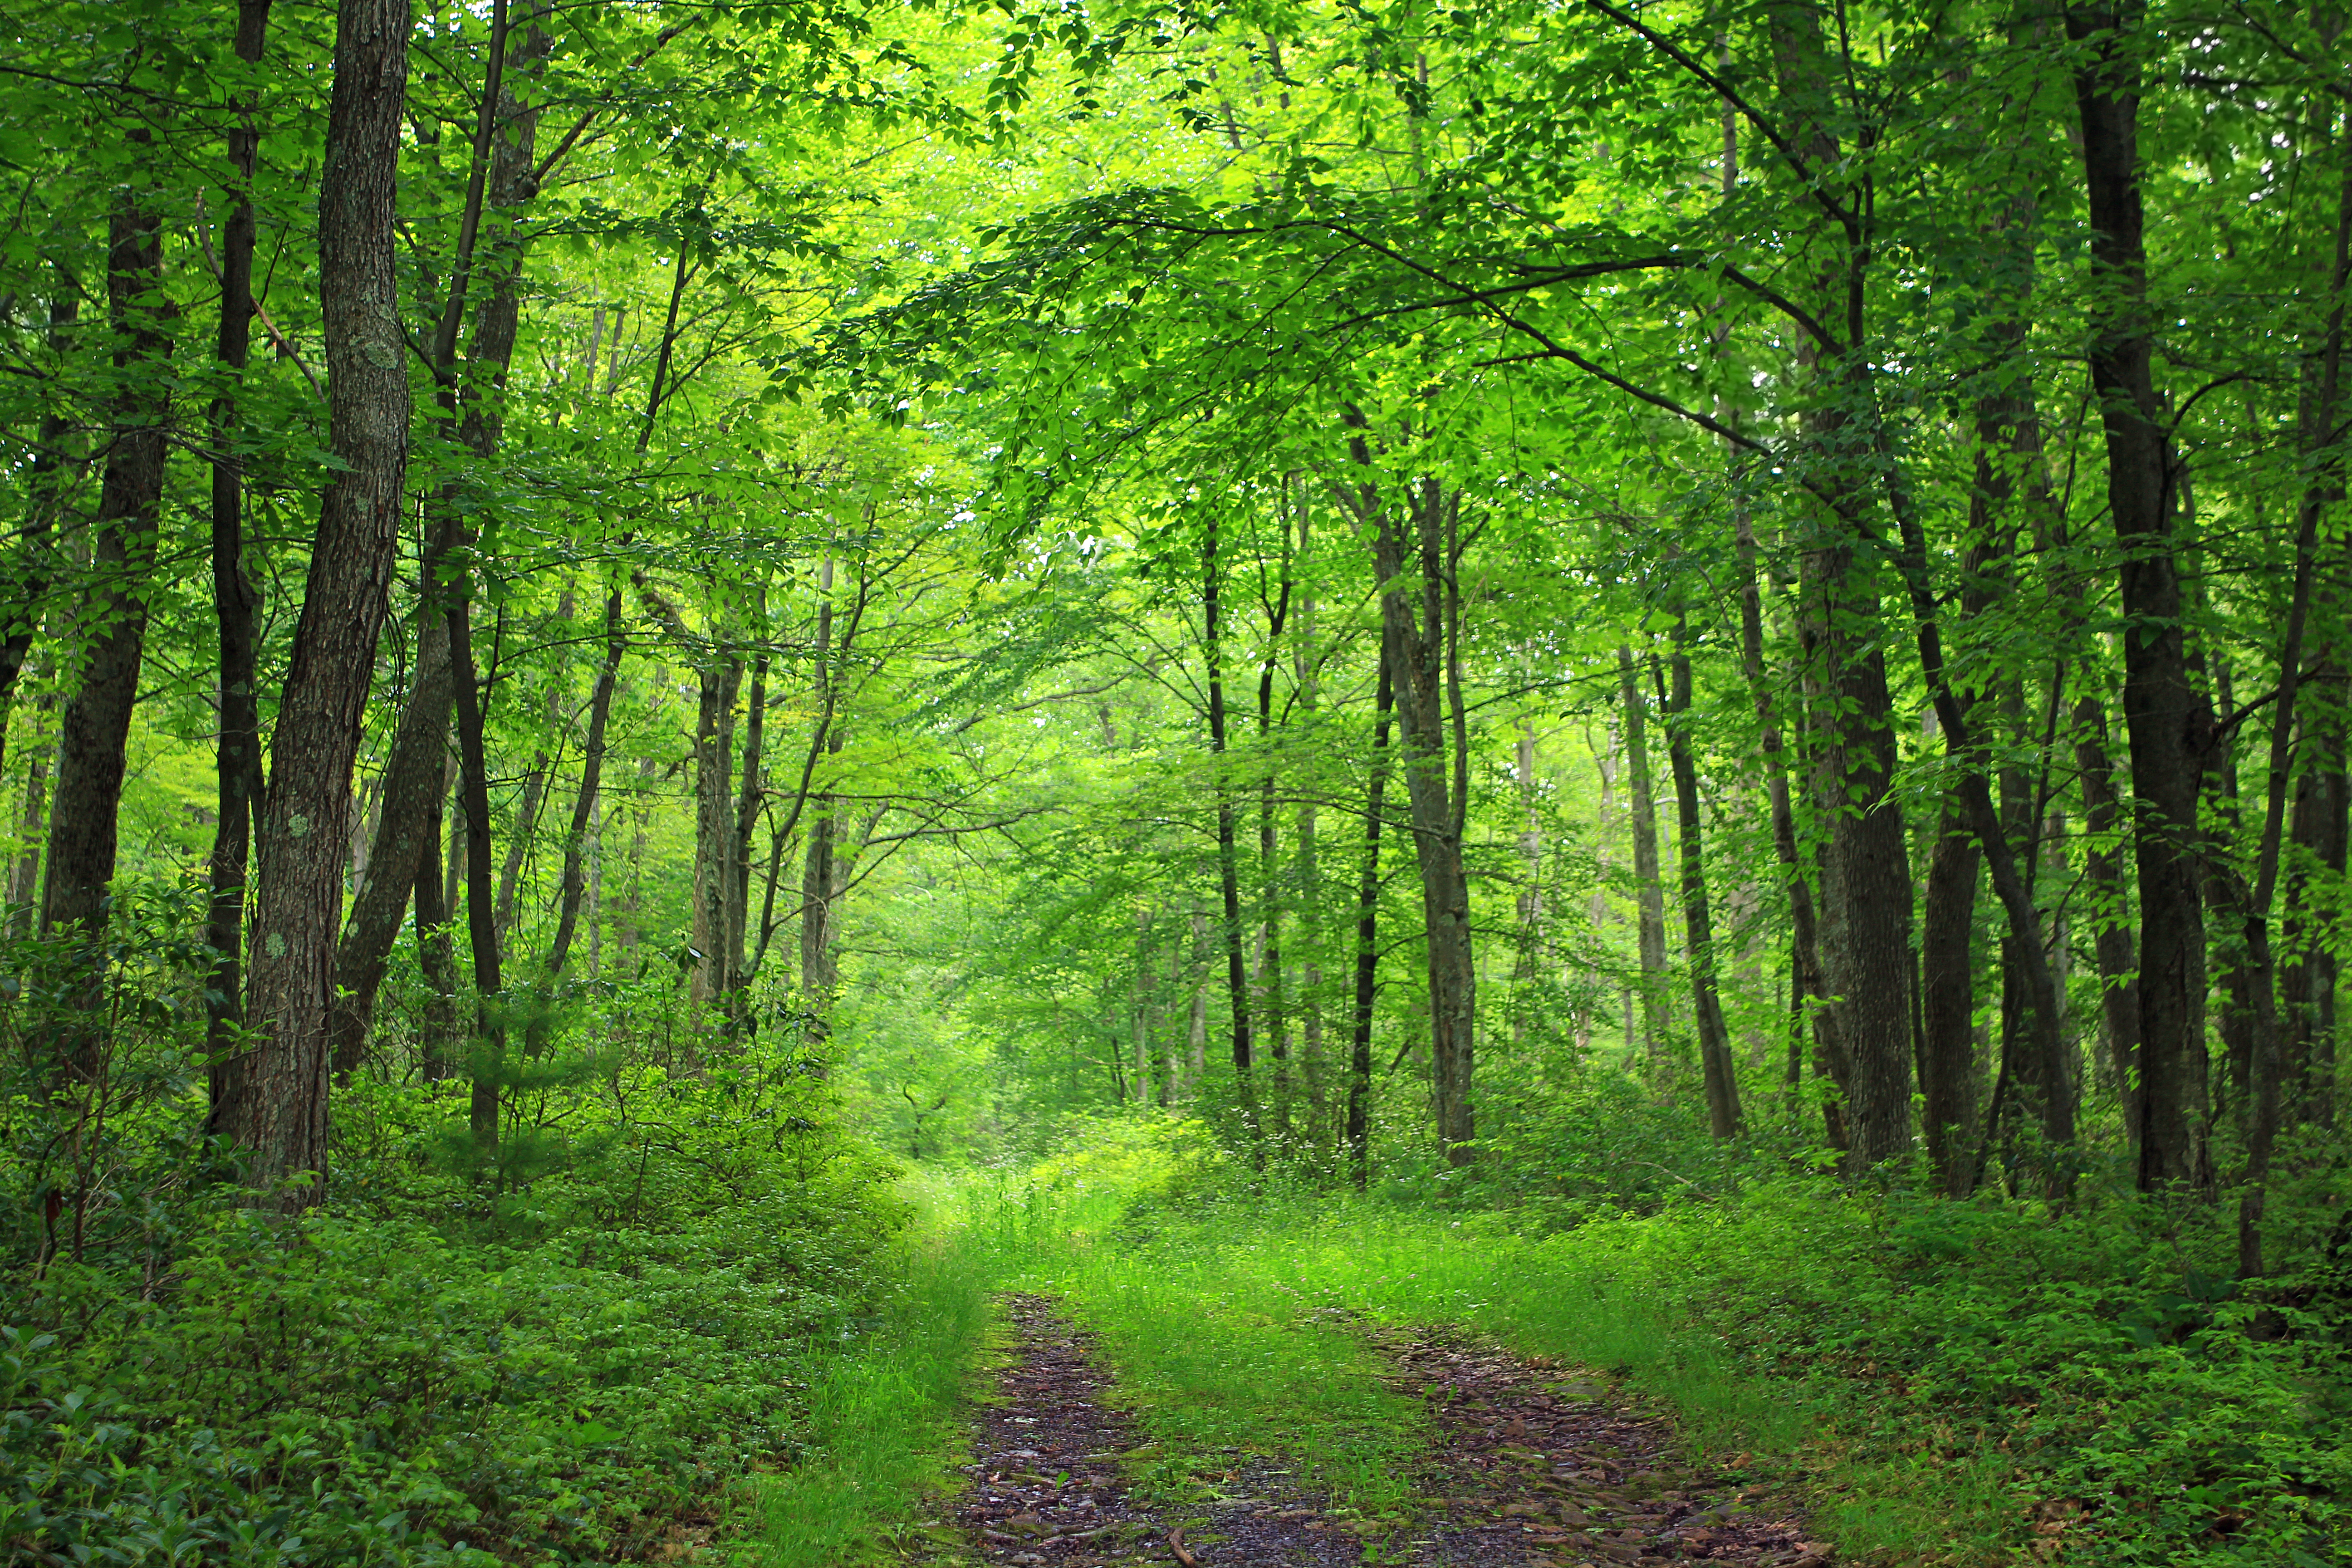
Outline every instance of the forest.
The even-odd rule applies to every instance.
[[[2262,0],[0,0],[0,1563],[47,1565],[961,1564],[2325,1565],[2352,1561],[2352,1170],[2338,1084],[2339,979],[2352,943],[2352,12]]]

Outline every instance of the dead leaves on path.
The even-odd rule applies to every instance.
[[[1391,1364],[1391,1385],[1423,1399],[1442,1436],[1431,1456],[1424,1527],[1415,1531],[1416,1562],[1450,1564],[1627,1565],[1700,1562],[1749,1568],[1822,1568],[1831,1553],[1726,1479],[1682,1467],[1668,1428],[1611,1404],[1598,1383],[1523,1359],[1470,1336],[1435,1329],[1417,1334],[1374,1332],[1371,1338]]]
[[[956,1511],[957,1531],[984,1562],[1026,1568],[1103,1568],[1115,1563],[1164,1563],[1181,1568],[1330,1568],[1364,1562],[1368,1542],[1378,1543],[1378,1561],[1432,1568],[1633,1568],[1694,1562],[1726,1568],[1825,1568],[1830,1553],[1727,1479],[1683,1468],[1667,1429],[1610,1403],[1600,1384],[1449,1331],[1370,1334],[1391,1368],[1391,1385],[1423,1401],[1440,1435],[1423,1471],[1417,1519],[1375,1522],[1331,1518],[1264,1462],[1239,1461],[1219,1479],[1220,1497],[1174,1511],[1150,1508],[1125,1484],[1120,1463],[1156,1458],[1123,1413],[1104,1404],[1110,1386],[1087,1340],[1042,1297],[1015,1295],[1005,1300],[1013,1342],[992,1402],[977,1419],[971,1490]]]

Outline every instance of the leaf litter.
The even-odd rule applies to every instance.
[[[1145,1499],[1129,1485],[1128,1473],[1159,1456],[1126,1412],[1106,1402],[1114,1385],[1091,1340],[1039,1295],[1003,1298],[1013,1340],[995,1392],[976,1420],[970,1490],[954,1516],[957,1531],[982,1561],[1024,1568],[1093,1568],[1121,1563],[1173,1563],[1181,1568],[1311,1568],[1372,1562],[1431,1568],[1615,1568],[1697,1562],[1725,1568],[1826,1568],[1832,1555],[1793,1519],[1756,1501],[1733,1475],[1694,1470],[1681,1461],[1670,1429],[1612,1403],[1601,1384],[1448,1328],[1367,1331],[1391,1366],[1391,1384],[1424,1401],[1439,1436],[1418,1477],[1418,1518],[1373,1523],[1332,1516],[1266,1463],[1238,1456],[1212,1499],[1171,1504]]]

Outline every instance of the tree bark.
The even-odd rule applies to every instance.
[[[426,995],[421,1031],[421,1072],[427,1082],[440,1082],[450,1076],[459,1033],[455,1000],[457,989],[442,845],[443,807],[454,781],[454,771],[446,768],[436,775],[436,785],[423,818],[414,880],[415,912],[420,972],[425,983]],[[446,628],[440,627],[446,668]]]
[[[1257,732],[1263,768],[1259,780],[1259,899],[1263,948],[1259,969],[1263,1004],[1260,1011],[1274,1062],[1273,1116],[1276,1138],[1286,1146],[1292,1131],[1292,1079],[1283,969],[1281,880],[1276,819],[1276,767],[1272,758],[1273,690],[1293,588],[1287,518],[1284,520],[1280,581],[1276,599],[1267,607],[1267,643],[1261,662],[1257,689]]]
[[[215,1064],[230,1057],[242,1015],[243,929],[251,822],[260,763],[256,658],[257,597],[244,570],[243,479],[237,396],[249,354],[256,219],[250,192],[259,137],[247,101],[227,140],[233,183],[221,236],[221,303],[215,353],[226,383],[209,410],[212,577],[217,631],[219,735],[216,747],[215,834],[208,862],[209,900],[205,942],[213,953],[206,984],[206,1057]],[[239,60],[256,65],[262,56],[271,0],[240,0],[233,48]],[[207,1069],[213,1096],[231,1091],[229,1078],[216,1065]]]
[[[756,976],[750,960],[748,931],[751,875],[751,846],[766,798],[764,776],[764,729],[770,657],[764,647],[755,658],[746,716],[744,745],[730,840],[729,895],[730,973],[731,988],[739,992],[749,987]],[[757,607],[765,626],[764,595]],[[740,1019],[742,1005],[739,1001],[737,1011]]]
[[[499,870],[495,905],[495,923],[502,950],[510,950],[509,935],[513,930],[522,868],[535,837],[538,823],[545,803],[553,761],[548,750],[535,748],[513,816],[508,846]],[[548,694],[547,727],[551,732],[561,734],[561,711],[559,696],[551,688]]]
[[[499,1145],[500,1100],[503,1085],[505,1034],[500,1016],[501,959],[496,917],[482,694],[472,647],[470,595],[452,602],[446,613],[460,766],[459,786],[466,821],[464,877],[472,976],[477,997],[475,1040],[470,1064],[469,1127],[478,1150],[490,1154]]]
[[[551,979],[561,977],[575,936],[584,891],[583,857],[596,813],[611,705],[626,645],[623,592],[616,587],[609,593],[605,607],[605,651],[592,694],[581,781],[566,837],[558,922],[548,962]]]
[[[1962,810],[1948,800],[1944,806],[1927,874],[1921,940],[1922,1030],[1921,1079],[1926,1142],[1937,1186],[1949,1197],[1965,1197],[1973,1186],[1978,1140],[1977,1072],[1974,1047],[1973,933],[1980,852]]]
[[[2283,946],[2293,956],[2281,976],[2282,1069],[2288,1114],[2295,1121],[2326,1128],[2334,1125],[2336,998],[2338,963],[2324,937],[2325,922],[2311,906],[2312,894],[2326,880],[2341,887],[2347,868],[2347,806],[2352,805],[2346,767],[2347,728],[2340,710],[2323,715],[2306,713],[2306,755],[2296,792],[2292,825],[2294,861],[2284,906]],[[2341,682],[2340,666],[2329,665],[2320,673]]]
[[[1667,963],[1663,879],[1658,841],[1656,797],[1647,743],[1646,709],[1632,648],[1621,644],[1617,651],[1622,713],[1627,756],[1627,773],[1637,905],[1637,932],[1643,1046],[1654,1072],[1665,1053],[1671,1014],[1666,978]]]
[[[253,1152],[252,1180],[289,1207],[317,1202],[327,1169],[327,1026],[353,765],[402,522],[410,405],[397,272],[396,187],[407,71],[409,9],[406,0],[342,0],[338,11],[330,114],[320,196],[320,301],[329,374],[330,446],[336,463],[326,491],[272,744],[270,780],[256,842],[259,875],[246,1010],[254,1044],[225,1131]],[[306,1173],[314,1184],[289,1185]]]
[[[1379,955],[1377,943],[1381,842],[1390,763],[1389,739],[1393,702],[1392,669],[1384,640],[1381,650],[1370,780],[1367,788],[1363,858],[1358,888],[1350,1067],[1347,1101],[1346,1137],[1354,1184],[1360,1193],[1368,1187],[1370,1166],[1369,1114],[1372,1065],[1371,1046]]]
[[[1367,417],[1351,406],[1342,410],[1352,463],[1362,477],[1350,486],[1332,485],[1331,495],[1366,525],[1381,605],[1382,658],[1391,675],[1412,829],[1422,885],[1431,1021],[1434,1131],[1450,1165],[1471,1163],[1476,1125],[1474,1106],[1475,968],[1462,851],[1468,793],[1466,739],[1458,658],[1458,494],[1426,478],[1400,486],[1402,514],[1376,478]]]
[[[1228,751],[1227,717],[1223,686],[1218,525],[1213,519],[1207,525],[1203,551],[1203,596],[1208,713],[1217,816],[1217,858],[1232,1033],[1232,1052],[1237,1096],[1249,1139],[1261,1164],[1265,1155],[1254,1077],[1252,1019],[1239,893],[1235,813],[1223,762]]]
[[[2109,509],[2122,556],[2120,589],[2126,673],[2123,702],[2135,797],[2134,835],[2139,900],[2140,1188],[2148,1192],[2210,1186],[2212,1174],[2204,1130],[2206,942],[2198,872],[2198,795],[2211,713],[2189,677],[2180,580],[2172,538],[2173,476],[2167,412],[2153,383],[2154,327],[2147,308],[2142,194],[2139,182],[2137,46],[2133,18],[2110,5],[2084,4],[2066,10],[2067,35],[2080,51],[2075,85],[2092,245],[2090,368],[2105,437]]]
[[[1816,717],[1816,809],[1829,826],[1822,868],[1822,954],[1851,1076],[1846,1087],[1851,1171],[1858,1175],[1909,1151],[1912,1050],[1910,918],[1912,899],[1903,815],[1890,789],[1896,755],[1894,719],[1883,651],[1857,637],[1856,628],[1875,625],[1880,614],[1878,596],[1849,542],[1818,541],[1806,561],[1808,667],[1822,693]]]
[[[1692,671],[1687,650],[1690,635],[1686,616],[1678,613],[1671,658],[1671,687],[1661,695],[1676,800],[1681,889],[1696,1022],[1711,1133],[1717,1138],[1734,1138],[1741,1130],[1736,1068],[1717,984],[1711,910],[1705,881],[1700,807],[1689,725],[1693,697]]]
[[[732,800],[734,715],[742,671],[741,658],[732,648],[712,648],[700,673],[695,748],[696,777],[696,847],[692,941],[698,956],[689,992],[695,1005],[722,1005],[732,988],[729,959],[735,948],[728,922],[731,903],[733,821]]]
[[[438,846],[442,802],[446,794],[447,720],[453,691],[448,631],[445,616],[419,626],[414,679],[385,763],[377,833],[338,947],[330,1023],[331,1071],[338,1081],[356,1068],[362,1058],[374,1002],[413,891],[427,877],[436,883],[431,906],[441,908]],[[428,865],[424,858],[428,842],[435,851]],[[418,926],[428,924],[420,905]]]
[[[1777,860],[1781,868],[1789,902],[1791,973],[1791,1075],[1789,1080],[1793,1094],[1809,1013],[1819,1068],[1842,1088],[1851,1072],[1822,963],[1814,892],[1798,838],[1787,754],[1767,664],[1762,616],[1761,565],[1751,519],[1744,504],[1734,510],[1735,542],[1740,558],[1741,659],[1758,725],[1759,750],[1764,760],[1768,806]],[[1841,1101],[1823,1105],[1825,1135],[1832,1148],[1845,1150],[1849,1142]]]
[[[116,336],[110,414],[111,431],[93,531],[94,583],[80,618],[89,643],[58,729],[55,803],[50,816],[41,928],[74,940],[95,942],[107,923],[107,900],[117,863],[117,816],[125,765],[125,751],[142,656],[164,473],[169,403],[163,365],[171,352],[172,309],[163,297],[163,225],[148,184],[135,182],[123,188],[110,219],[108,265],[109,321]],[[77,1029],[69,1048],[71,1070],[85,1070],[97,1037]],[[131,139],[143,145],[150,135],[140,130]]]
[[[441,804],[448,793],[446,757],[454,690],[448,658],[448,605],[466,592],[450,581],[454,554],[467,543],[453,488],[436,496],[418,572],[418,674],[402,714],[382,782],[382,804],[367,858],[370,875],[359,886],[336,956],[333,1061],[340,1075],[360,1060],[376,995],[412,892],[429,869],[423,865],[428,802],[435,819],[430,835],[437,855]],[[484,112],[477,124],[467,201],[460,216],[460,245],[432,359],[442,426],[484,462],[495,456],[502,436],[502,388],[518,334],[524,231],[519,220],[499,226],[491,236],[493,285],[479,304],[467,356],[470,374],[457,375],[457,326],[463,320],[484,203],[508,211],[530,200],[538,106],[506,92],[507,30],[500,0],[486,68]],[[461,810],[452,836],[452,875],[434,901],[446,918],[476,826]],[[527,76],[543,62],[552,42],[536,24],[540,5],[511,64]]]

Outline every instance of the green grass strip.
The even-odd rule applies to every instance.
[[[1186,1474],[1215,1476],[1243,1454],[1272,1458],[1288,1469],[1300,1490],[1326,1490],[1334,1507],[1373,1517],[1396,1511],[1406,1499],[1412,1458],[1428,1439],[1427,1421],[1419,1405],[1381,1383],[1381,1362],[1365,1342],[1334,1319],[1304,1311],[1301,1300],[1233,1246],[1159,1245],[1144,1249],[1092,1239],[1081,1231],[1054,1257],[1040,1258],[1013,1286],[1060,1295],[1081,1321],[1098,1334],[1121,1391],[1168,1458],[1146,1481],[1165,1488],[1181,1486]],[[1271,1238],[1246,1245],[1271,1248]]]
[[[759,1568],[839,1568],[879,1559],[886,1547],[947,1484],[965,1448],[963,1398],[992,1321],[985,1261],[961,1229],[925,1229],[907,1249],[904,1283],[864,1343],[822,1349],[811,1354],[808,1453],[801,1466],[761,1482],[751,1503],[756,1533],[738,1553],[738,1562]]]

